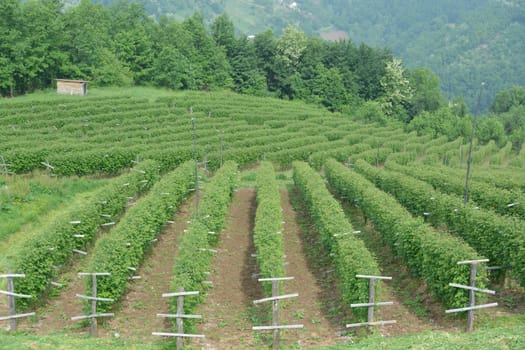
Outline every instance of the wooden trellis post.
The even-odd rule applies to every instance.
[[[157,314],[157,317],[176,318],[177,333],[157,332],[152,332],[152,335],[161,336],[176,337],[176,349],[181,350],[183,346],[183,338],[205,338],[205,336],[200,334],[188,334],[184,333],[183,319],[201,319],[203,315],[184,315],[184,297],[192,295],[198,295],[200,291],[184,291],[184,288],[179,288],[178,292],[172,293],[166,293],[162,294],[162,297],[177,297],[177,307],[176,314]]]
[[[470,272],[469,286],[462,285],[453,283],[449,283],[449,286],[459,288],[465,289],[469,290],[469,306],[464,308],[452,309],[444,311],[447,313],[453,313],[465,311],[468,311],[466,332],[470,332],[473,330],[474,316],[474,310],[498,306],[498,303],[494,303],[478,305],[475,305],[475,292],[479,292],[489,294],[495,294],[495,291],[484,289],[477,288],[475,287],[477,271],[477,264],[487,262],[490,260],[488,259],[481,259],[479,260],[472,260],[460,261],[456,264],[470,264],[471,267]]]
[[[368,326],[370,332],[370,326],[380,325],[395,324],[397,320],[378,321],[374,321],[374,306],[380,306],[393,305],[393,302],[375,302],[375,284],[376,280],[391,280],[393,277],[378,276],[360,275],[356,275],[356,278],[362,278],[370,280],[369,287],[369,299],[368,303],[350,304],[351,308],[358,307],[368,307],[368,315],[367,322],[348,324],[345,326],[348,328],[363,326]]]
[[[0,156],[0,166],[1,168],[0,173],[5,175],[7,179],[7,176],[12,174],[13,173],[8,170],[8,167],[10,167],[10,164],[6,163],[6,162],[3,156]]]
[[[0,275],[0,278],[7,278],[7,291],[0,290],[0,294],[7,295],[8,301],[9,312],[9,316],[0,317],[0,321],[9,320],[9,331],[15,331],[17,327],[17,319],[21,318],[35,315],[35,312],[28,313],[22,314],[16,314],[16,306],[15,299],[16,297],[23,298],[32,298],[32,296],[23,294],[15,293],[14,288],[13,278],[26,278],[25,274],[15,274],[9,273]]]
[[[97,276],[110,276],[110,272],[96,272],[94,273],[82,272],[77,274],[79,277],[84,276],[92,276],[92,296],[88,296],[80,294],[76,294],[76,297],[83,299],[91,300],[91,314],[89,315],[75,316],[71,318],[73,322],[74,321],[86,319],[92,319],[90,333],[93,336],[97,336],[97,317],[113,317],[115,313],[105,313],[97,314],[97,301],[113,302],[115,300],[111,298],[105,298],[97,297]]]
[[[41,164],[45,166],[46,170],[48,176],[53,177],[51,176],[56,176],[53,172],[53,171],[55,168],[51,165],[50,164],[48,160],[44,161],[46,162],[41,162]]]
[[[298,297],[298,293],[289,294],[285,295],[279,295],[279,282],[294,279],[294,277],[282,277],[280,278],[261,278],[257,280],[260,282],[272,282],[272,297],[266,298],[261,299],[253,301],[254,304],[257,304],[269,301],[273,301],[272,312],[272,326],[256,326],[252,327],[252,330],[273,330],[273,336],[272,349],[279,349],[280,345],[280,329],[299,329],[304,327],[304,324],[288,325],[279,325],[279,300],[291,298]]]

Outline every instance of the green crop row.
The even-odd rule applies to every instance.
[[[468,284],[469,278],[469,267],[465,265],[457,265],[458,261],[482,258],[477,252],[461,240],[446,233],[439,233],[433,230],[419,218],[415,218],[391,196],[379,190],[370,182],[360,175],[350,170],[334,160],[328,160],[325,165],[325,173],[331,186],[361,209],[364,215],[371,220],[375,228],[389,245],[394,253],[402,259],[415,276],[422,278],[434,295],[442,301],[446,306],[457,307],[467,305],[468,301],[467,292],[449,287],[448,283]],[[479,280],[483,281],[487,273],[482,269],[479,273]]]
[[[293,162],[293,173],[294,181],[302,196],[314,223],[324,250],[329,254],[333,256],[336,275],[338,279],[344,304],[368,302],[369,291],[368,280],[356,278],[356,274],[373,275],[380,275],[378,266],[375,259],[365,246],[363,242],[355,236],[356,234],[350,223],[347,219],[340,205],[329,192],[321,176],[317,173],[304,162]],[[364,316],[364,309],[360,308],[353,312],[360,317]]]
[[[285,273],[283,263],[284,250],[282,237],[283,233],[283,220],[279,187],[275,177],[273,166],[269,161],[261,162],[256,174],[257,208],[256,212],[254,232],[254,243],[256,251],[258,264],[261,278],[270,278],[283,277]],[[268,295],[271,295],[271,285],[268,283],[265,290]]]
[[[112,276],[101,278],[97,282],[98,296],[115,299],[114,303],[108,302],[100,303],[99,308],[101,312],[111,309],[112,305],[117,302],[126,290],[132,272],[129,267],[134,268],[139,266],[147,250],[152,246],[152,242],[158,235],[181,203],[191,190],[194,173],[193,163],[188,161],[173,171],[163,176],[152,188],[147,195],[128,210],[117,226],[97,241],[92,251],[89,255],[88,272],[109,272]],[[87,295],[91,294],[91,279],[88,279],[87,288]]]
[[[525,194],[519,190],[507,190],[479,181],[471,180],[469,184],[469,198],[479,206],[490,208],[502,215],[513,215],[525,220]],[[449,171],[444,166],[438,169],[425,166],[410,165],[406,167],[390,162],[384,165],[389,169],[399,171],[429,183],[437,189],[444,192],[463,196],[465,188],[465,179]]]
[[[489,210],[480,209],[468,204],[464,205],[460,198],[438,192],[428,183],[415,179],[405,174],[378,169],[362,161],[357,161],[354,165],[354,169],[376,184],[380,188],[394,196],[397,200],[415,216],[426,216],[432,225],[438,227],[445,223],[448,229],[463,239],[480,253],[490,259],[490,265],[501,266],[506,269],[512,269],[513,274],[520,284],[525,287],[525,222],[515,217],[501,216]]]
[[[213,253],[210,249],[217,240],[215,237],[220,233],[232,194],[236,184],[238,175],[237,164],[230,161],[224,164],[206,186],[199,209],[197,219],[191,221],[187,231],[181,238],[179,242],[179,247],[173,270],[172,291],[178,291],[180,287],[187,291],[203,291],[203,283],[207,278],[210,271]],[[185,299],[184,308],[185,314],[193,314],[198,306],[204,299],[202,293],[197,297],[189,297]],[[185,323],[185,330],[191,332],[193,326],[192,319]],[[176,298],[172,298],[170,308],[176,314]]]
[[[109,184],[98,190],[86,198],[81,198],[73,203],[70,210],[63,216],[34,233],[30,238],[22,243],[19,249],[14,250],[12,267],[13,271],[26,274],[26,278],[16,280],[16,291],[24,294],[39,296],[48,288],[51,280],[56,274],[56,268],[68,263],[74,255],[73,249],[84,249],[89,244],[94,241],[103,224],[110,222],[117,222],[121,214],[125,209],[131,197],[139,194],[149,189],[158,180],[158,164],[153,161],[144,161],[133,168],[131,172],[112,180]],[[19,306],[26,306],[25,298],[19,301]]]

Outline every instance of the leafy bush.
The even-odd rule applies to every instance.
[[[368,302],[369,290],[369,280],[355,278],[356,274],[375,275],[380,275],[379,268],[374,258],[361,240],[355,237],[354,230],[345,215],[341,207],[328,191],[320,175],[318,174],[304,162],[293,162],[293,175],[295,183],[302,195],[316,228],[320,235],[320,240],[325,251],[333,256],[336,273],[342,293],[343,302],[347,304]],[[364,317],[366,310],[360,308],[353,311],[360,317]]]
[[[257,195],[257,208],[255,220],[254,235],[254,241],[261,278],[268,278],[283,277],[285,273],[283,263],[284,250],[282,237],[283,221],[279,188],[275,177],[275,173],[271,162],[261,162],[259,169],[257,171],[256,185]],[[265,284],[265,290],[268,295],[271,295],[271,284]]]
[[[16,280],[16,291],[25,294],[29,294],[35,297],[40,296],[49,286],[50,281],[56,273],[54,267],[61,266],[70,262],[74,254],[73,249],[83,249],[96,238],[102,224],[111,221],[117,222],[120,214],[125,210],[130,196],[134,196],[148,190],[158,179],[158,164],[153,161],[144,161],[139,164],[130,172],[112,180],[109,184],[98,190],[88,197],[80,198],[73,203],[70,210],[63,216],[39,230],[20,246],[14,256],[13,270],[19,273],[26,273],[26,278]],[[28,305],[26,299],[21,299],[17,305],[24,306]],[[83,235],[77,238],[73,235]]]
[[[182,288],[187,291],[203,291],[202,283],[206,278],[211,266],[212,252],[208,250],[218,239],[213,237],[217,237],[224,224],[224,220],[235,184],[237,179],[238,171],[236,162],[227,161],[207,185],[200,204],[199,213],[197,220],[192,220],[187,232],[181,237],[178,251],[173,270],[172,290],[177,291]],[[203,300],[203,295],[196,296],[185,299],[184,310],[186,314],[192,314]],[[186,320],[185,327],[188,332],[193,331],[194,325],[193,320]],[[176,311],[176,298],[172,298],[170,306],[174,314]]]
[[[108,233],[99,239],[90,255],[90,259],[88,267],[88,272],[107,272],[112,273],[110,277],[100,279],[97,283],[98,295],[101,297],[114,298],[116,303],[126,290],[131,272],[130,267],[137,267],[141,262],[145,253],[152,245],[151,241],[159,234],[162,228],[173,215],[179,205],[188,194],[194,174],[193,162],[188,161],[172,172],[167,174],[157,183],[153,187],[149,193],[128,210],[117,226]],[[103,302],[98,309],[102,312],[111,308],[113,303]],[[87,292],[89,296],[91,289],[91,280],[87,281]]]
[[[374,226],[381,234],[394,253],[400,257],[415,276],[422,278],[435,296],[441,300],[447,306],[454,307],[465,306],[468,302],[467,294],[462,290],[449,287],[448,283],[468,284],[469,274],[469,267],[465,265],[457,265],[458,261],[482,258],[481,256],[463,241],[446,233],[438,232],[433,230],[419,218],[414,218],[391,196],[379,190],[370,182],[360,175],[348,169],[334,160],[328,160],[325,165],[325,173],[331,185],[342,195],[346,197],[362,210],[365,216],[371,220]],[[480,281],[484,281],[486,277],[486,272],[480,268],[478,277]]]

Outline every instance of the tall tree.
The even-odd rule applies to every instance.
[[[381,78],[380,82],[383,89],[383,94],[380,99],[381,105],[385,114],[388,116],[393,117],[405,122],[409,122],[406,108],[412,99],[413,93],[409,80],[405,77],[401,59],[394,58],[386,64],[385,75]]]
[[[20,44],[22,38],[22,34],[19,30],[22,18],[19,0],[4,0],[0,2],[0,35],[0,92],[3,94],[8,94],[12,96],[17,88],[17,77],[22,74],[23,67],[18,62],[23,56],[23,45]]]
[[[447,101],[443,96],[439,87],[440,81],[437,75],[428,68],[418,68],[409,74],[410,85],[413,90],[413,97],[409,109],[409,117],[410,119],[417,115],[423,111],[427,111],[431,112],[445,106]]]

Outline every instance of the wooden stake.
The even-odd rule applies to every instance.
[[[92,276],[92,296],[96,298],[97,294],[97,277],[94,273]],[[97,318],[93,316],[91,326],[91,336],[96,337],[97,335]],[[92,308],[91,306],[92,311],[92,315],[96,315],[97,307],[97,300],[92,300]]]
[[[470,286],[474,288],[475,288],[476,277],[477,271],[477,265],[478,264],[475,263],[471,264],[470,277]],[[470,310],[468,311],[467,322],[467,327],[466,331],[470,333],[473,329],[474,317],[474,310]],[[469,291],[469,306],[471,307],[475,306],[475,290],[471,289]]]
[[[374,311],[375,293],[375,278],[371,278],[373,279],[370,279],[369,288],[369,303],[371,304],[368,308],[368,322],[371,323],[373,322]],[[371,333],[372,327],[368,325],[368,332]]]
[[[279,325],[279,300],[277,299],[278,300],[273,300],[272,319],[272,326],[276,326]],[[280,330],[278,329],[274,329],[273,332],[273,338],[272,349],[279,349],[280,343]],[[275,297],[279,295],[279,282],[278,280],[274,280],[273,282],[272,280],[272,297]]]
[[[195,192],[196,190],[195,198],[195,202],[196,208],[195,215],[198,216],[199,204],[199,186],[198,173],[197,152],[197,148],[196,129],[195,122],[194,118],[191,119],[193,130],[193,134],[194,152],[195,174]]]
[[[184,313],[184,295],[180,295],[178,296],[177,297],[177,314],[179,314],[180,315]],[[177,332],[178,334],[182,334],[184,333],[183,320],[182,318],[176,318],[176,322]],[[176,344],[176,346],[177,350],[181,350],[183,346],[183,338],[181,337],[177,337]],[[178,290],[179,294],[184,292],[184,288],[180,287]]]
[[[15,297],[13,295],[9,295],[8,297],[9,315],[13,317],[16,313],[15,301]],[[7,286],[8,292],[13,293],[14,293],[14,287],[13,278],[11,277],[7,277]],[[9,322],[10,327],[10,331],[16,331],[17,327],[17,323],[16,318],[12,318]]]

